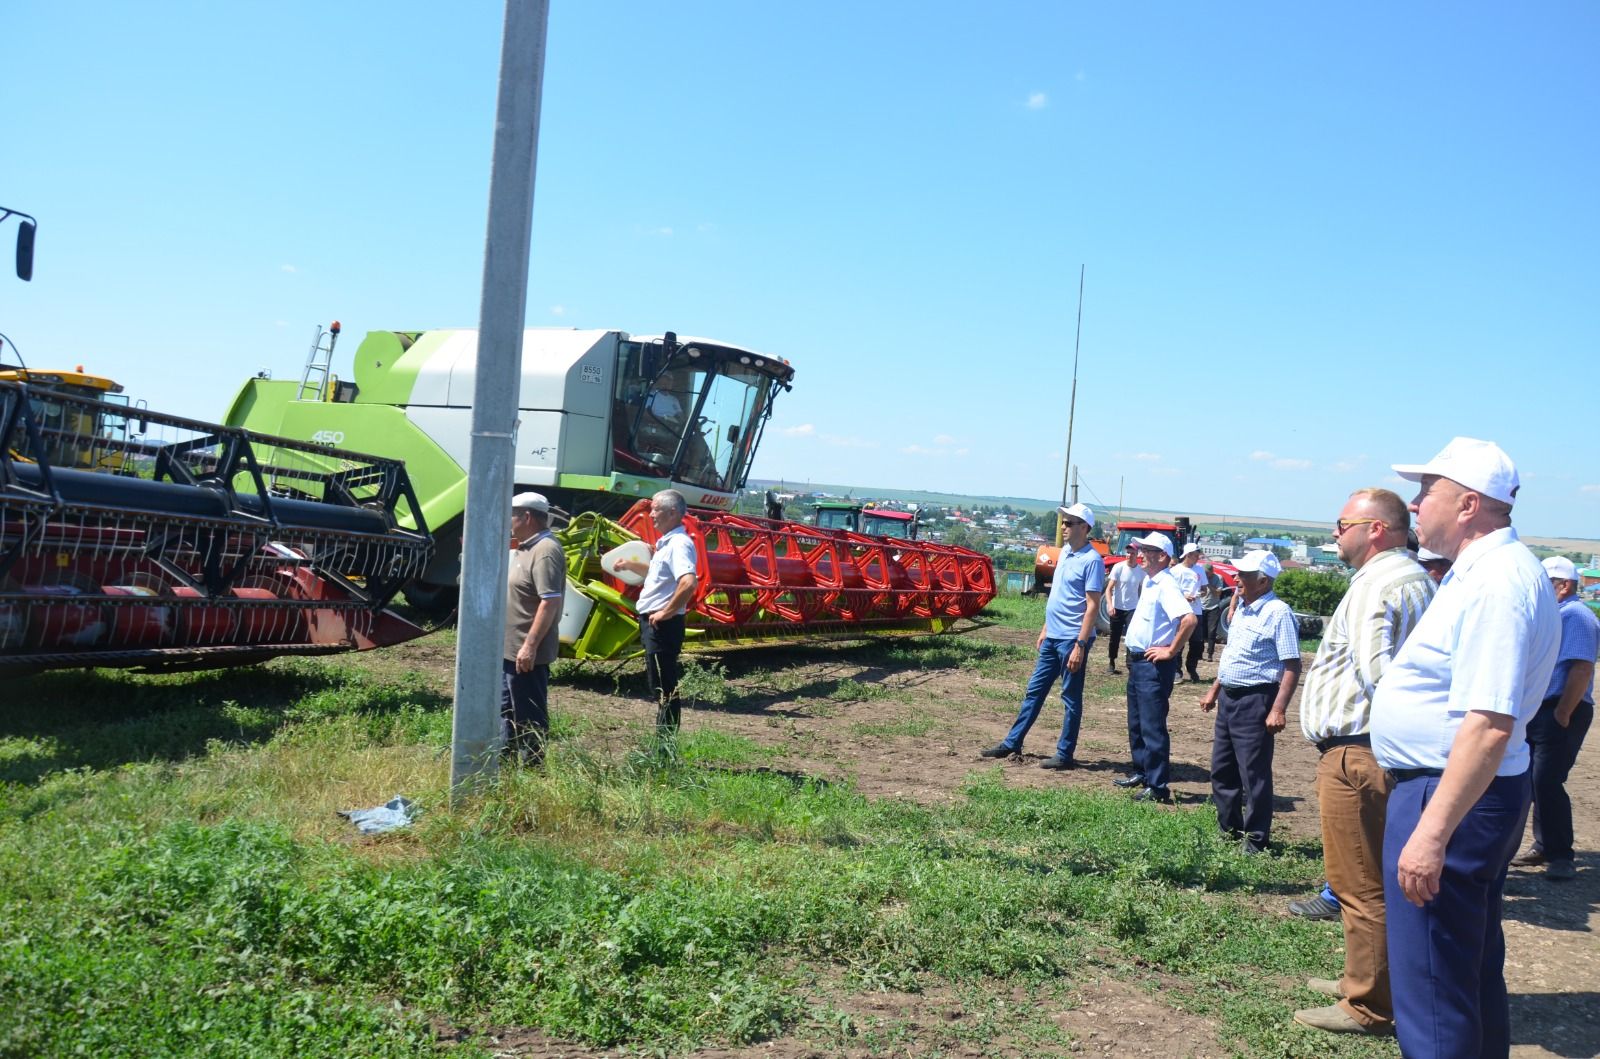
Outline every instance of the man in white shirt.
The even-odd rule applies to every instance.
[[[617,568],[646,575],[635,607],[640,619],[640,635],[645,651],[648,684],[658,705],[657,732],[665,738],[677,733],[681,719],[681,705],[678,695],[679,657],[684,637],[686,611],[697,587],[695,545],[682,524],[687,507],[684,496],[676,490],[668,489],[655,493],[650,502],[651,522],[658,535],[650,561],[620,560]]]
[[[1111,673],[1119,673],[1117,662],[1122,641],[1147,577],[1138,560],[1138,545],[1134,542],[1129,542],[1124,561],[1113,565],[1108,574],[1103,603],[1110,625],[1108,653]]]
[[[1372,751],[1395,780],[1387,808],[1383,856],[1388,948],[1395,1022],[1402,1053],[1410,1059],[1506,1056],[1511,1046],[1500,909],[1507,866],[1520,840],[1531,798],[1526,726],[1537,711],[1556,663],[1560,625],[1555,595],[1544,570],[1509,525],[1520,481],[1511,459],[1492,442],[1458,436],[1426,464],[1394,466],[1402,477],[1422,484],[1411,505],[1421,546],[1453,560],[1438,592],[1378,685],[1372,707]]]
[[[1170,804],[1172,800],[1168,785],[1170,769],[1170,737],[1167,722],[1171,694],[1184,644],[1195,628],[1196,618],[1168,568],[1174,555],[1171,539],[1156,531],[1136,542],[1149,579],[1130,622],[1127,640],[1127,703],[1130,749],[1135,771],[1114,783],[1123,788],[1142,787],[1135,799]]]
[[[1199,545],[1191,541],[1183,546],[1180,561],[1173,569],[1173,573],[1197,620],[1196,632],[1189,638],[1187,654],[1184,665],[1190,683],[1199,683],[1198,662],[1204,649],[1205,635],[1200,631],[1205,618],[1203,606],[1207,580],[1202,563],[1203,553]]]

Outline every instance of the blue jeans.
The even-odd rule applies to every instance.
[[[1067,672],[1067,662],[1076,639],[1047,637],[1040,648],[1035,669],[1027,687],[1016,721],[1003,742],[1013,752],[1019,752],[1024,738],[1037,718],[1054,682],[1064,674],[1061,696],[1064,708],[1064,722],[1056,754],[1067,761],[1073,758],[1081,722],[1083,690],[1089,648],[1082,652],[1083,663],[1075,673]]]
[[[1504,973],[1505,942],[1501,924],[1502,899],[1508,864],[1520,842],[1532,798],[1529,774],[1495,778],[1459,824],[1447,843],[1438,896],[1419,909],[1399,889],[1397,861],[1439,783],[1438,777],[1420,777],[1396,783],[1388,800],[1383,850],[1383,870],[1389,963],[1395,1022],[1402,1054],[1409,1059],[1504,1059],[1510,1048],[1509,1005]]]
[[[1179,667],[1177,656],[1159,663],[1141,659],[1129,661],[1126,691],[1130,748],[1134,768],[1142,775],[1146,786],[1164,792],[1168,788],[1170,769],[1170,739],[1167,724],[1170,695]]]

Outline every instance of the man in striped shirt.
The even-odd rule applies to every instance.
[[[1390,490],[1373,488],[1351,494],[1334,527],[1339,556],[1356,571],[1329,624],[1300,696],[1302,732],[1321,751],[1317,779],[1327,878],[1340,903],[1346,942],[1345,973],[1337,982],[1313,978],[1311,988],[1341,996],[1338,1004],[1295,1012],[1295,1022],[1334,1032],[1389,1034],[1394,1028],[1388,969],[1382,862],[1384,826],[1390,781],[1373,756],[1370,733],[1371,703],[1379,679],[1433,597],[1436,584],[1405,548],[1410,518],[1405,502]]]

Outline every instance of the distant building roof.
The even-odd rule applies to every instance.
[[[1288,538],[1255,537],[1247,539],[1244,543],[1248,545],[1258,545],[1291,549],[1295,546],[1295,541]]]

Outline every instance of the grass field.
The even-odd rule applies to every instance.
[[[378,656],[358,662],[282,662],[251,670],[198,676],[48,675],[9,687],[0,747],[0,1056],[135,1055],[341,1056],[488,1055],[493,1027],[536,1027],[552,1039],[662,1053],[788,1037],[826,1054],[1068,1054],[1086,1042],[1046,1014],[1072,1004],[1085,974],[1120,981],[1217,1026],[1217,1054],[1330,1057],[1396,1054],[1391,1042],[1330,1039],[1288,1027],[1284,1012],[1318,1002],[1297,983],[1337,965],[1337,932],[1261,911],[1262,902],[1306,891],[1320,878],[1316,847],[1302,843],[1275,857],[1248,857],[1218,839],[1209,809],[1165,812],[1084,790],[1015,790],[976,770],[948,806],[878,796],[784,768],[781,749],[707,728],[686,733],[675,754],[602,737],[589,717],[558,708],[547,770],[508,770],[482,795],[452,812],[447,802],[449,709],[435,684]],[[863,1016],[863,995],[955,995],[969,1016],[930,1028]],[[372,803],[372,790],[410,795],[424,811],[412,830],[360,838],[334,811]],[[1017,649],[952,638],[930,648],[894,647],[913,665],[983,671]],[[889,718],[854,724],[860,738],[923,736],[927,721]],[[1000,600],[990,616],[1017,629],[1037,628],[1039,600]],[[876,683],[836,681],[817,700],[884,695]],[[730,695],[728,678],[713,664],[694,671],[703,696]],[[578,683],[619,679],[568,671]]]

